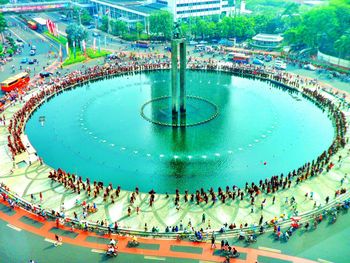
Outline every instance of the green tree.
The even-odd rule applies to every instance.
[[[138,22],[137,22],[135,27],[137,34],[138,38],[140,38],[140,34],[142,33],[144,29],[144,25],[142,23]]]
[[[113,35],[117,35],[119,36],[127,32],[127,26],[126,22],[119,20],[111,20],[110,23],[111,28],[111,32]]]
[[[162,37],[166,39],[170,39],[171,37],[173,25],[173,18],[171,13],[167,11],[158,11],[156,12],[151,14],[149,18],[150,28],[150,33],[154,36],[158,37]]]
[[[7,23],[5,19],[3,14],[0,13],[0,33],[2,33],[5,29],[7,27]]]
[[[75,24],[71,24],[67,26],[66,31],[68,42],[70,46],[73,46],[73,42],[75,42],[76,46],[80,47],[81,41],[86,39],[87,37],[87,32],[83,26]]]
[[[105,32],[107,32],[108,28],[108,23],[109,19],[108,16],[104,15],[103,17],[102,15],[101,24],[99,28],[101,30]]]
[[[80,14],[81,23],[84,25],[86,25],[90,24],[93,19],[89,12],[85,9],[83,9]]]
[[[341,58],[346,58],[350,51],[350,31],[349,31],[345,33],[347,34],[342,35],[339,39],[335,41],[334,46],[334,47],[338,52],[338,57]]]

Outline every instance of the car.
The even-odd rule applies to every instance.
[[[22,39],[18,38],[17,37],[16,41],[22,43],[24,41]]]
[[[193,40],[191,40],[190,42],[189,40],[189,45],[198,45],[198,42]]]
[[[263,61],[261,60],[264,60],[264,55],[258,55],[257,54],[256,59]]]
[[[34,64],[35,63],[33,59],[29,59],[28,62],[28,64]]]
[[[282,70],[286,70],[287,66],[288,65],[284,62],[280,60],[276,60],[275,63],[274,67],[277,69]]]
[[[171,52],[171,47],[169,46],[165,46],[164,49],[166,51]]]
[[[252,64],[264,66],[265,63],[261,60],[257,58],[254,58],[252,62]]]
[[[303,68],[311,71],[315,71],[317,69],[314,65],[310,64],[307,64],[303,66]]]
[[[28,62],[28,58],[22,58],[20,62],[22,64],[26,64]]]
[[[15,44],[19,47],[24,47],[24,43],[22,42],[18,42]]]
[[[36,50],[37,49],[35,45],[32,45],[31,48],[31,50]]]
[[[36,54],[36,51],[32,49],[30,51],[30,55],[33,56]]]
[[[39,74],[41,78],[43,78],[51,76],[53,74],[51,72],[43,71],[44,72],[40,72]]]
[[[272,61],[272,56],[268,55],[266,56],[265,56],[264,60],[266,61],[264,62],[268,62]]]
[[[106,57],[108,60],[115,59],[119,58],[118,57],[116,54],[112,53],[113,54],[108,54]]]
[[[200,44],[204,44],[202,45],[207,44],[208,44],[208,42],[204,40],[203,40],[198,43]]]
[[[95,25],[91,25],[93,24],[89,25],[85,28],[90,29],[95,29]]]
[[[100,35],[100,33],[96,32],[94,32],[91,34],[95,37],[101,36]]]

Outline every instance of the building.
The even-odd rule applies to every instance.
[[[148,18],[151,13],[167,8],[166,4],[156,2],[156,0],[152,1],[138,0],[140,1],[130,0],[89,0],[92,5],[93,12],[96,17],[101,17],[104,15],[108,15],[112,19],[117,19],[126,22],[128,26],[132,28],[135,27],[136,23],[139,22],[144,24],[146,29],[148,22]]]
[[[252,38],[251,46],[259,48],[268,49],[276,49],[280,47],[281,47],[283,41],[283,37],[279,35],[271,34],[258,34]]]
[[[221,16],[222,15],[228,15],[234,13],[234,6],[235,0],[157,0],[158,3],[162,3],[168,5],[168,9],[174,16],[174,20],[178,20],[185,19],[192,17],[201,17],[217,15]]]

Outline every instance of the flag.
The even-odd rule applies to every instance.
[[[84,39],[82,42],[83,51],[85,56],[86,56],[86,43]]]
[[[76,44],[74,40],[73,42],[73,47],[74,59],[76,59]]]
[[[66,48],[67,56],[69,57],[70,56],[69,51],[69,45],[67,41],[66,43]]]
[[[58,25],[57,23],[53,24],[55,25],[55,36],[58,37],[59,36]]]
[[[96,48],[96,38],[94,38],[93,41],[93,49],[95,52]]]
[[[47,27],[50,33],[54,35],[56,35],[55,30],[55,25],[49,18],[46,22]]]
[[[62,62],[63,61],[62,56],[63,58],[62,49],[62,45],[60,45],[59,54],[60,62]]]

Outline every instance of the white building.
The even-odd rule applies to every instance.
[[[174,20],[186,19],[192,17],[202,17],[216,15],[226,15],[230,14],[234,12],[234,0],[155,0],[159,3],[167,5],[169,10],[174,16]]]

